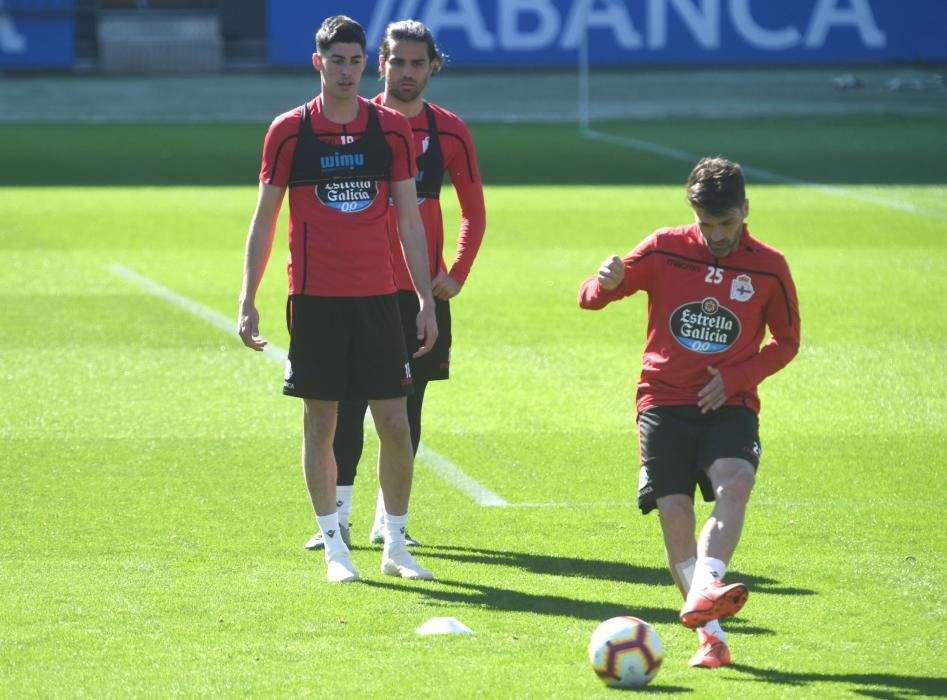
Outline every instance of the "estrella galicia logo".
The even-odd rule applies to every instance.
[[[362,211],[371,206],[378,192],[377,182],[373,180],[348,180],[316,185],[315,190],[316,196],[325,205],[344,213],[354,213]]]
[[[336,172],[345,170],[352,171],[359,167],[364,166],[365,162],[365,157],[364,153],[339,154],[339,151],[327,156],[320,156],[320,165],[323,172]]]
[[[680,344],[692,351],[705,354],[719,353],[731,347],[739,337],[741,332],[741,325],[737,316],[727,308],[722,306],[715,297],[708,297],[700,301],[685,303],[672,312],[669,322],[671,333]]]

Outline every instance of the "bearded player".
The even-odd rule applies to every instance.
[[[780,370],[796,355],[801,340],[797,292],[782,253],[751,236],[745,221],[750,211],[741,166],[723,158],[703,158],[693,169],[687,181],[687,197],[695,216],[694,224],[655,231],[623,258],[611,256],[580,286],[579,305],[594,311],[642,290],[648,294],[648,327],[636,402],[640,452],[638,505],[644,515],[657,508],[671,573],[685,600],[679,616],[683,625],[697,631],[699,648],[689,665],[714,669],[731,663],[730,649],[719,619],[739,613],[749,594],[745,583],[724,584],[724,576],[740,537],[761,454],[758,424],[760,404],[757,389],[762,380]],[[699,487],[704,500],[714,502],[713,510],[695,540],[696,520],[693,496]]]

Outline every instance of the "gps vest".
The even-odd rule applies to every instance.
[[[432,199],[439,199],[444,173],[444,157],[436,124],[435,113],[429,104],[425,102],[424,107],[428,123],[428,141],[427,148],[416,159],[418,171],[416,179],[417,194],[419,198]]]
[[[392,159],[392,155],[382,130],[376,108],[368,104],[368,118],[364,134],[357,140],[351,143],[334,144],[325,142],[313,132],[308,105],[304,103],[288,186],[292,187],[315,185],[318,199],[325,205],[343,212],[357,212],[370,206],[378,192],[377,182],[388,178]]]

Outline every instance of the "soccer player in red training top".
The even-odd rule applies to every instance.
[[[361,98],[356,91],[365,66],[365,33],[360,25],[344,15],[327,18],[316,34],[317,51],[311,59],[321,78],[321,95],[273,120],[265,139],[257,205],[248,235],[237,331],[245,344],[261,352],[267,343],[259,335],[255,296],[270,254],[278,215],[285,191],[289,188],[289,294],[287,316],[291,342],[282,392],[304,399],[303,465],[308,490],[326,546],[327,578],[334,582],[359,579],[340,533],[335,494],[337,471],[333,450],[338,401],[353,396],[368,398],[382,449],[378,468],[385,499],[387,533],[382,558],[382,573],[409,578],[433,578],[407,551],[404,536],[412,478],[413,459],[405,396],[411,392],[411,378],[396,294],[388,234],[389,196],[397,213],[398,233],[420,306],[413,329],[420,346],[414,354],[418,357],[430,351],[438,334],[415,183],[415,162],[410,125],[404,115]]]
[[[431,352],[410,362],[414,392],[407,400],[412,446],[416,454],[420,442],[422,405],[428,381],[448,379],[452,338],[449,300],[459,293],[469,273],[480,246],[486,226],[483,190],[471,135],[464,122],[454,114],[422,99],[427,82],[442,66],[443,58],[429,29],[419,21],[405,20],[390,24],[386,29],[379,53],[379,74],[385,81],[385,90],[372,101],[400,111],[408,117],[413,131],[418,166],[417,183],[420,210],[427,239],[427,261],[432,281],[439,336]],[[340,402],[334,449],[338,466],[337,503],[341,533],[349,537],[349,518],[356,469],[362,453],[366,401],[357,397]],[[413,329],[418,303],[398,240],[396,220],[391,216],[392,257],[405,337],[410,350],[417,346]],[[439,197],[445,172],[449,173],[460,207],[460,226],[457,251],[449,273],[443,259],[444,229]],[[386,533],[382,490],[378,494],[374,524],[369,536],[370,544],[382,544]],[[310,549],[321,549],[324,545],[322,533],[317,531],[305,546]],[[406,541],[409,546],[420,544],[406,533]]]
[[[718,618],[737,614],[748,596],[744,583],[723,584],[726,569],[738,543],[761,452],[757,416],[760,406],[757,387],[763,379],[784,367],[797,353],[801,336],[797,296],[787,263],[780,252],[752,237],[744,221],[750,211],[741,167],[723,158],[705,158],[695,165],[687,181],[687,197],[697,219],[694,224],[655,231],[625,257],[610,256],[579,290],[580,307],[596,310],[643,289],[648,295],[648,329],[637,393],[637,405],[641,464],[637,504],[644,514],[657,507],[672,576],[686,599],[679,616],[685,627],[697,629],[699,648],[689,665],[713,668],[731,663],[731,655]],[[716,501],[711,514],[695,542],[694,493],[698,486],[706,501]],[[767,327],[771,338],[763,343]]]

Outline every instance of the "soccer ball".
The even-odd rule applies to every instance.
[[[654,628],[643,620],[630,616],[622,616],[609,619],[600,624],[593,633],[588,648],[589,658],[593,669],[606,685],[613,687],[642,687],[649,683],[658,673],[664,656],[664,648]]]

